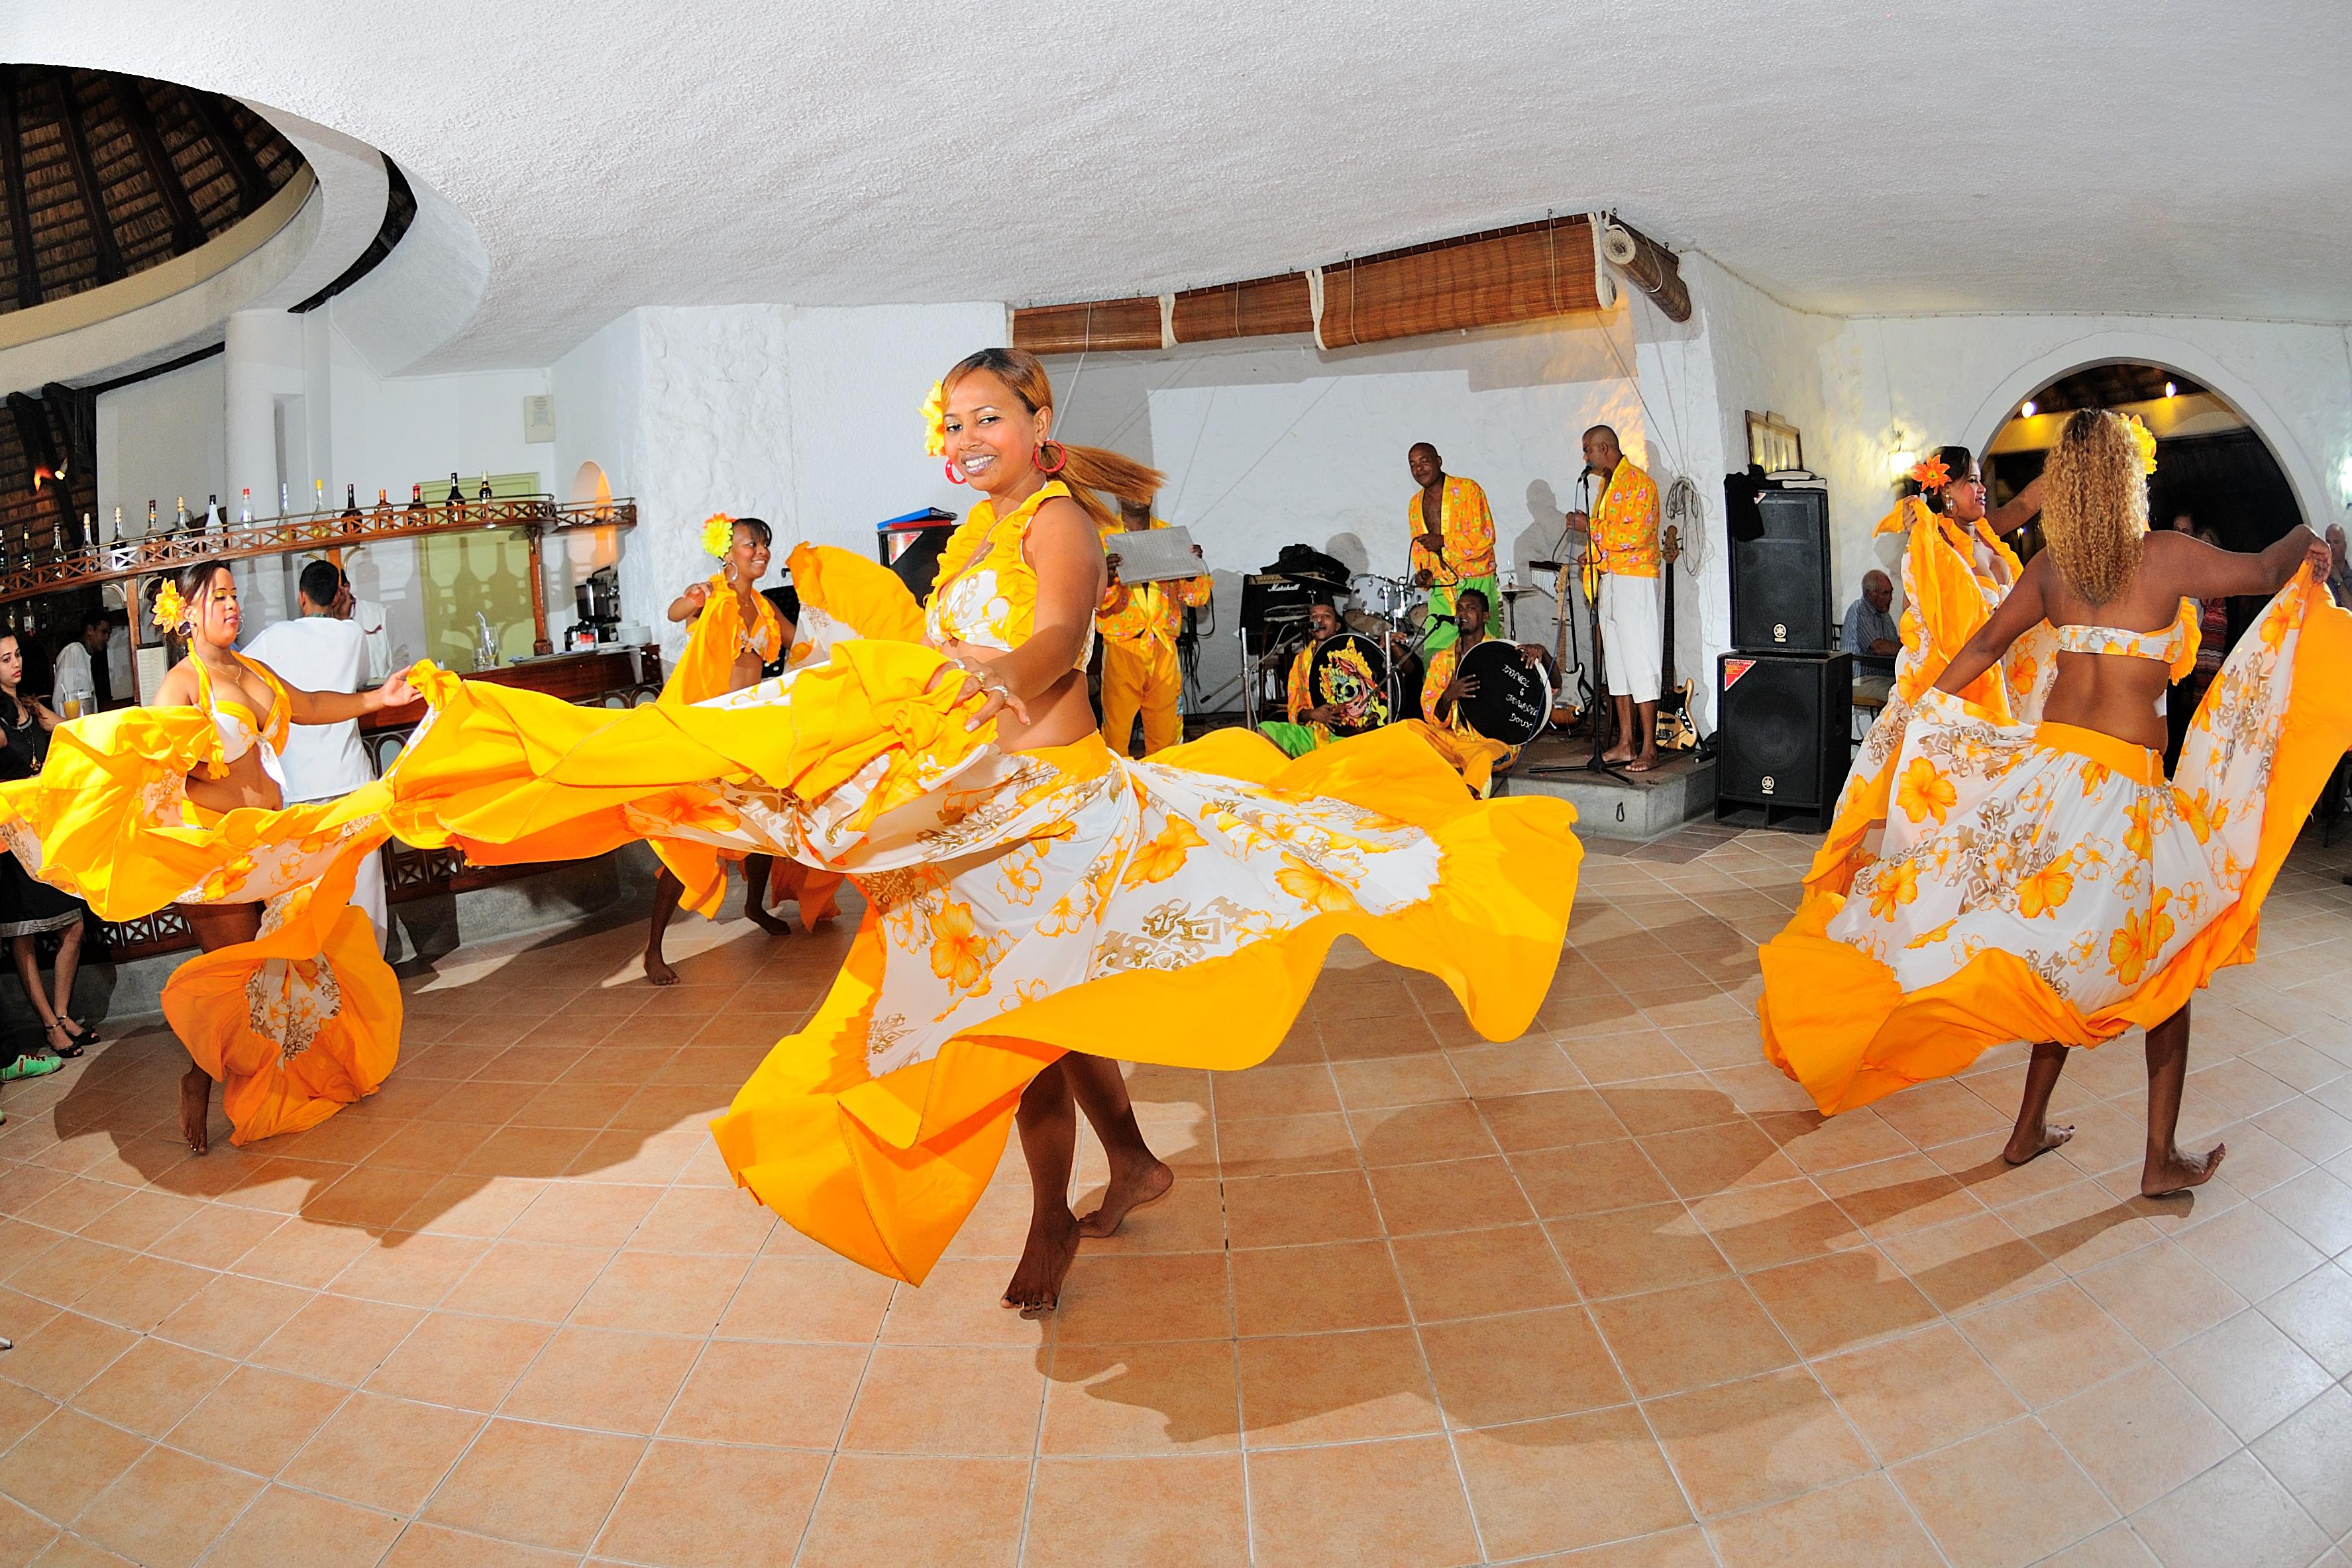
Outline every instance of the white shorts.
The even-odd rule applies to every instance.
[[[1611,695],[1629,695],[1637,703],[1655,702],[1659,698],[1663,648],[1661,622],[1662,587],[1659,580],[1603,573],[1599,580],[1597,619],[1601,640],[1606,685]]]

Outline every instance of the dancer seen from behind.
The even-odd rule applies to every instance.
[[[1761,953],[1766,991],[1759,1012],[1767,1052],[1831,1114],[1966,1067],[1989,1045],[2034,1042],[2008,1160],[2022,1164],[2072,1134],[2046,1116],[2067,1052],[2144,1027],[2150,1097],[2141,1192],[2158,1197],[2208,1181],[2226,1150],[2183,1153],[2175,1141],[2189,1051],[2191,996],[2222,966],[2252,961],[2262,901],[2333,767],[2352,742],[2352,621],[2325,593],[2326,547],[2301,527],[2259,555],[2228,553],[2185,533],[2147,531],[2146,474],[2153,467],[2154,437],[2107,411],[2074,413],[2049,463],[2044,550],[1921,698],[1903,737],[1880,854],[1854,875],[1850,894],[1814,897]],[[2191,722],[2177,775],[2163,775],[2166,685],[2194,662],[2200,599],[2276,593],[2220,670]],[[2045,620],[2057,632],[2057,671],[2036,725],[2008,723],[1962,695]]]
[[[793,633],[775,606],[754,587],[769,568],[773,534],[763,518],[717,514],[705,521],[701,541],[706,553],[720,558],[720,570],[707,580],[689,585],[666,612],[670,622],[689,623],[687,644],[664,686],[659,701],[686,706],[748,687],[760,679],[763,665],[782,660]],[[676,875],[664,866],[657,873],[644,964],[646,979],[655,986],[675,985],[678,977],[664,956],[665,935],[685,889]],[[745,915],[772,936],[788,936],[789,926],[768,910],[773,858],[766,853],[741,856],[746,883]],[[714,915],[723,887],[698,908]],[[809,890],[809,904],[816,902],[816,890]]]
[[[415,700],[402,673],[368,693],[305,692],[235,650],[242,618],[230,569],[207,563],[184,568],[156,598],[155,622],[188,650],[164,678],[153,704],[58,725],[38,776],[0,787],[0,836],[29,873],[87,902],[100,918],[121,922],[174,904],[204,951],[177,968],[163,992],[163,1013],[192,1057],[181,1092],[182,1133],[195,1154],[208,1149],[210,1088],[218,1081],[236,1144],[313,1126],[377,1087],[397,1059],[400,995],[366,915],[349,903],[359,863],[385,840],[389,787],[376,780],[338,800],[285,806],[281,754],[291,725],[334,725]]]
[[[1510,1039],[1532,1019],[1559,956],[1579,858],[1571,807],[1545,798],[1476,803],[1423,729],[1391,727],[1290,759],[1258,737],[1229,729],[1136,763],[1115,757],[1095,725],[1084,677],[1105,582],[1103,493],[1140,504],[1160,477],[1120,455],[1054,440],[1052,389],[1034,355],[990,349],[955,365],[929,403],[931,452],[980,494],[945,551],[927,611],[883,568],[844,551],[800,547],[792,563],[811,658],[772,681],[704,704],[608,713],[429,672],[437,720],[403,758],[403,837],[456,843],[484,862],[587,854],[647,836],[692,894],[716,881],[719,854],[756,849],[852,875],[869,907],[833,990],[804,1029],[781,1041],[713,1127],[736,1177],[802,1231],[881,1273],[919,1283],[986,1187],[1015,1125],[1033,1188],[1032,1224],[1002,1303],[1032,1314],[1052,1310],[1083,1238],[1108,1234],[1173,1180],[1140,1134],[1118,1061],[1237,1070],[1265,1060],[1290,1029],[1339,935],[1444,979],[1484,1035]],[[1083,1221],[1068,1198],[1082,1108],[1110,1155],[1108,1190]]]

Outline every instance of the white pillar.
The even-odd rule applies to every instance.
[[[303,318],[282,310],[262,309],[234,312],[225,322],[225,423],[227,494],[222,497],[223,510],[233,523],[237,519],[243,490],[251,489],[256,517],[275,515],[281,473],[279,412],[283,405],[289,428],[307,423]],[[252,601],[245,617],[248,634],[287,616],[291,609],[284,561],[273,557],[241,564],[237,575],[241,594]],[[291,503],[299,510],[308,503],[304,497]]]

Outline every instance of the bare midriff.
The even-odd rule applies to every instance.
[[[2042,709],[2042,719],[2100,731],[2129,743],[2161,750],[2168,741],[2163,701],[2171,675],[2168,665],[2154,659],[2124,654],[2062,652],[2058,655],[2058,671]]]
[[[215,778],[202,768],[187,776],[185,791],[187,799],[200,808],[223,813],[247,806],[276,810],[282,804],[280,789],[261,763],[259,741],[252,748],[227,765],[226,776]]]

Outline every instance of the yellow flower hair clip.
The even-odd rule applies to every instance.
[[[1927,456],[1908,469],[1908,476],[1925,490],[1939,489],[1949,482],[1950,475],[1947,465],[1939,455]]]
[[[723,558],[731,550],[735,519],[732,516],[722,512],[711,515],[703,525],[701,542],[706,552],[715,557]]]
[[[161,587],[155,599],[152,615],[153,622],[158,628],[168,631],[176,630],[184,623],[187,609],[174,583],[166,580]]]
[[[935,381],[925,402],[923,411],[926,431],[926,455],[934,457],[943,456],[946,451],[946,435],[944,421],[945,402],[943,382]]]
[[[2137,448],[2143,475],[2153,475],[2157,466],[2158,440],[2137,414],[2124,416],[2128,429]]]

